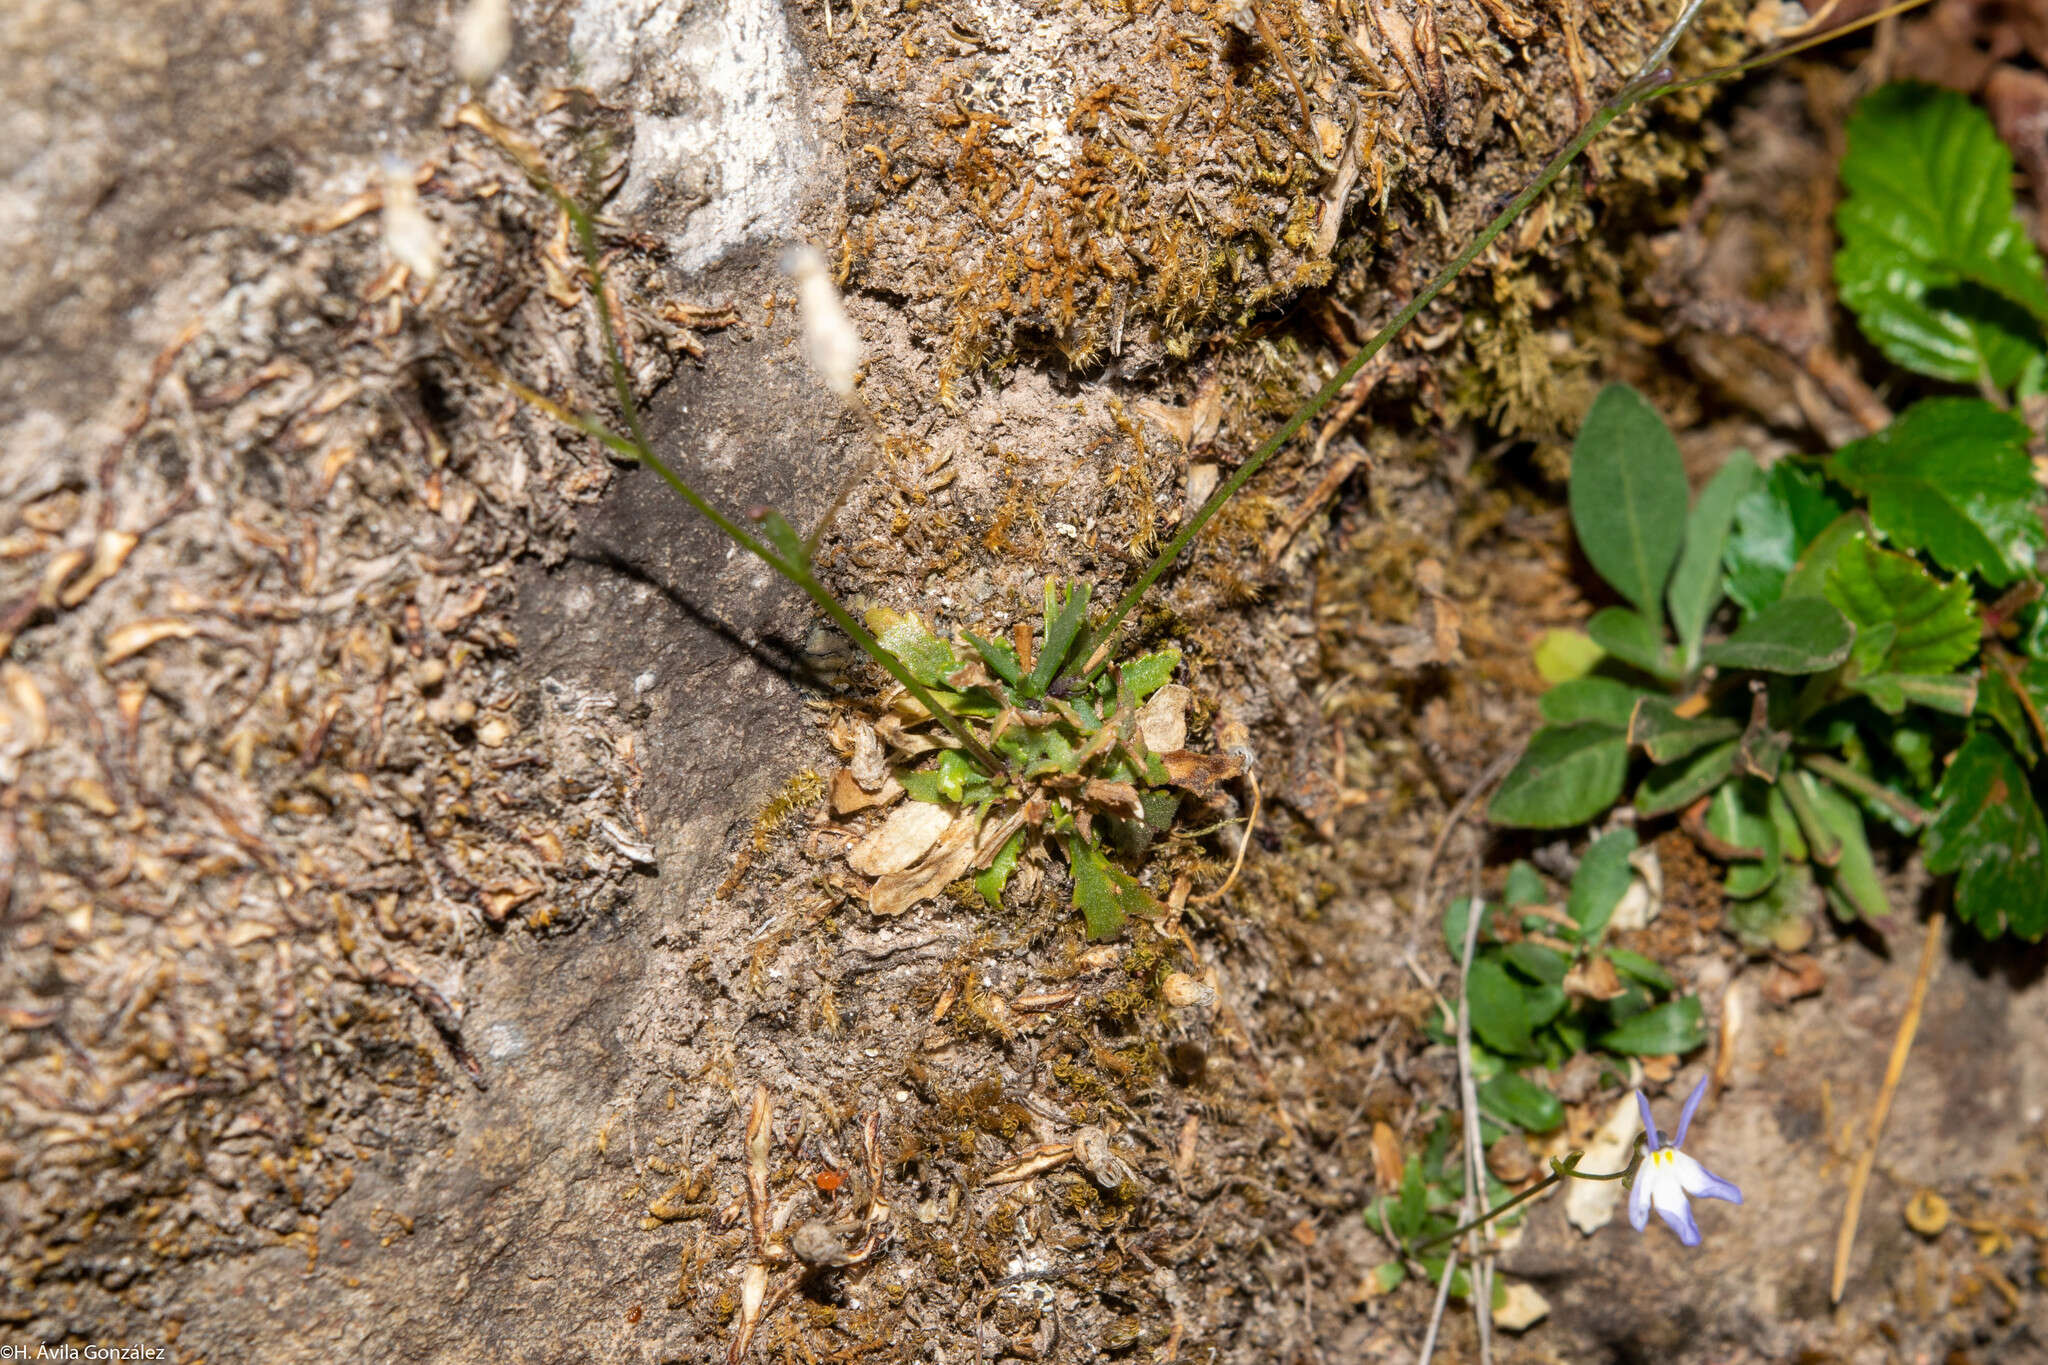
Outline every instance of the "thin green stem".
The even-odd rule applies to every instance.
[[[1625,112],[1672,87],[1656,81],[1666,57],[1699,11],[1704,0],[1688,0],[1685,8],[1645,59],[1636,76],[1596,111],[1542,170],[1465,248],[1371,338],[1328,381],[1219,486],[1192,519],[1163,547],[1075,657],[1099,665],[1101,648],[1160,577],[1224,505],[1315,416],[1334,400],[1360,371],[1472,264],[1569,166],[1595,138]]]
[[[450,336],[450,346],[493,381],[556,420],[596,440],[621,457],[644,464],[727,537],[804,591],[862,651],[877,662],[960,741],[964,749],[992,775],[1007,774],[1008,767],[963,721],[937,700],[900,660],[881,645],[815,575],[809,564],[788,560],[709,501],[643,443],[623,437],[598,422],[510,378],[470,348]]]
[[[1639,1167],[1641,1158],[1641,1137],[1629,1165],[1620,1171],[1609,1173],[1588,1173],[1577,1170],[1576,1163],[1584,1154],[1576,1150],[1564,1158],[1551,1160],[1552,1174],[1470,1221],[1410,1248],[1411,1254],[1416,1254],[1479,1227],[1567,1179],[1599,1181],[1613,1181],[1631,1178]]]

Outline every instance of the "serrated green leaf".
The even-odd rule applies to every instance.
[[[2043,532],[2027,448],[2029,432],[2025,422],[1979,399],[1943,398],[1917,402],[1883,431],[1847,445],[1828,460],[1830,474],[1868,500],[1872,522],[1886,539],[1907,549],[1923,551],[1951,573],[1976,573],[1993,586],[2003,586],[2032,571],[2035,550],[2048,541]]]
[[[1581,939],[1588,944],[1598,942],[1619,902],[1631,884],[1633,872],[1629,859],[1639,845],[1634,830],[1624,828],[1610,831],[1593,842],[1582,856],[1567,898],[1566,913],[1579,925]]]
[[[1554,725],[1565,725],[1588,720],[1597,721],[1621,728],[1627,728],[1636,699],[1648,695],[1640,688],[1618,680],[1600,676],[1588,676],[1560,683],[1543,694],[1538,703],[1544,720]]]
[[[1847,658],[1854,639],[1854,629],[1833,605],[1817,597],[1785,597],[1751,616],[1729,638],[1709,645],[1701,652],[1704,661],[1725,669],[1749,669],[1786,674],[1810,674],[1836,666]]]
[[[1634,802],[1637,813],[1646,817],[1666,814],[1684,808],[1728,779],[1734,772],[1738,749],[1737,741],[1729,741],[1703,751],[1681,762],[1653,769],[1638,786]]]
[[[1574,445],[1569,485],[1570,514],[1580,545],[1597,572],[1640,611],[1654,629],[1661,627],[1663,590],[1680,548],[1687,512],[1687,487],[1678,445],[1661,417],[1641,395],[1625,384],[1610,384],[1595,398]]]
[[[1467,997],[1472,1031],[1495,1051],[1511,1056],[1529,1055],[1533,1050],[1533,1022],[1526,998],[1530,990],[1509,975],[1505,967],[1489,955],[1473,963],[1467,979]]]
[[[2009,385],[2040,346],[2041,320],[2048,317],[2041,262],[2014,211],[2011,156],[1984,113],[1959,93],[1919,84],[1897,83],[1880,88],[1860,102],[1848,125],[1848,148],[1840,172],[1847,193],[1835,215],[1843,243],[1834,263],[1838,290],[1867,336],[1895,363],[1938,378],[1972,384],[1982,375],[2001,385]]]
[[[1886,550],[1862,539],[1843,551],[1828,574],[1825,596],[1859,629],[1858,660],[1866,675],[1881,673],[1938,675],[1952,672],[1975,655],[1982,627],[1967,580],[1940,582],[1910,556]],[[1864,659],[1864,636],[1882,624],[1894,628],[1877,657]]]
[[[949,644],[930,633],[915,613],[900,613],[888,608],[874,608],[865,613],[865,622],[881,646],[900,661],[917,681],[928,686],[936,685],[960,665]]]
[[[2002,668],[1987,668],[1985,683],[1980,693],[1976,713],[1997,723],[2023,762],[2031,766],[2037,753],[2037,734],[2028,713],[2029,705],[2037,716],[2048,717],[2048,660],[2028,659],[2015,665],[2010,678]]]
[[[1927,869],[1957,875],[1955,902],[1958,913],[1987,938],[2006,931],[2029,940],[2039,940],[2048,928],[2048,828],[2028,778],[2010,750],[1993,734],[1980,732],[1965,742],[1943,776],[1939,791],[1940,806],[1922,841]]]
[[[1820,471],[1798,459],[1780,459],[1757,486],[1738,501],[1723,555],[1726,593],[1748,614],[1776,602],[1792,569],[1813,539],[1847,510],[1834,499]]]
[[[1564,726],[1547,726],[1538,731],[1489,804],[1489,819],[1498,824],[1531,828],[1562,828],[1586,822],[1613,805],[1620,796],[1627,769],[1628,747],[1624,730],[1592,720]]]
[[[1853,798],[1826,782],[1813,778],[1811,774],[1799,773],[1796,779],[1804,783],[1814,813],[1838,843],[1839,855],[1824,871],[1823,880],[1838,911],[1848,906],[1852,917],[1877,920],[1889,914],[1890,907],[1869,846],[1863,811]]]
[[[1012,834],[992,860],[989,867],[973,876],[973,884],[986,904],[992,908],[1000,907],[1002,894],[1018,863],[1026,831],[1020,828]]]
[[[1650,1055],[1683,1054],[1700,1046],[1705,1040],[1702,1006],[1695,997],[1686,997],[1644,1010],[1598,1038],[1598,1045],[1607,1050],[1626,1055]]]
[[[1123,687],[1127,688],[1133,701],[1141,704],[1170,681],[1183,659],[1178,649],[1168,649],[1140,657],[1121,666],[1120,671]]]
[[[1554,1130],[1564,1122],[1563,1104],[1551,1092],[1515,1073],[1509,1071],[1478,1086],[1477,1098],[1483,1110],[1528,1132],[1542,1133]]]
[[[1808,597],[1824,598],[1827,579],[1839,557],[1858,540],[1869,537],[1871,529],[1868,517],[1860,508],[1842,515],[1822,529],[1805,548],[1782,584],[1781,598]]]
[[[1696,662],[1705,627],[1723,594],[1722,562],[1737,504],[1752,491],[1759,479],[1757,467],[1747,450],[1734,451],[1697,498],[1687,518],[1682,548],[1665,594],[1686,667]]]
[[[1679,675],[1679,661],[1676,651],[1663,637],[1657,624],[1640,613],[1623,608],[1609,607],[1596,612],[1587,624],[1588,634],[1605,652],[1658,678],[1674,681]]]
[[[1069,831],[1065,843],[1073,879],[1073,903],[1083,914],[1089,941],[1102,941],[1119,933],[1129,915],[1151,915],[1157,905],[1140,884],[1112,864],[1076,831]]]
[[[1660,966],[1650,959],[1632,951],[1616,947],[1605,950],[1610,961],[1621,974],[1661,993],[1670,993],[1676,990],[1676,983]]]
[[[1652,695],[1639,698],[1629,719],[1628,736],[1631,746],[1641,747],[1652,761],[1659,764],[1675,762],[1702,749],[1742,735],[1743,725],[1728,717],[1711,715],[1692,717],[1678,716],[1674,704],[1667,698]]]

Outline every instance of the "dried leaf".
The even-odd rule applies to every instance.
[[[948,828],[954,817],[944,806],[924,802],[911,802],[894,811],[882,824],[859,841],[848,853],[847,862],[853,870],[865,876],[880,877],[900,872],[918,862]]]
[[[1141,820],[1145,818],[1145,809],[1134,786],[1128,783],[1089,779],[1083,788],[1082,797],[1085,802],[1110,814],[1123,818]]]
[[[891,778],[883,746],[873,727],[857,721],[853,728],[852,742],[853,750],[849,766],[853,778],[864,791],[879,792]]]
[[[974,859],[976,824],[973,815],[963,814],[953,820],[923,860],[912,867],[881,876],[869,892],[868,903],[873,913],[886,916],[901,914],[966,874]],[[924,803],[911,803],[903,810],[944,810]]]
[[[1510,1332],[1522,1332],[1535,1325],[1548,1315],[1551,1306],[1536,1289],[1525,1282],[1509,1281],[1505,1286],[1503,1303],[1493,1310],[1493,1322],[1497,1327]]]
[[[1185,749],[1187,734],[1186,712],[1194,694],[1182,684],[1170,683],[1157,691],[1138,711],[1136,718],[1137,728],[1148,750],[1155,754],[1167,754]]]
[[[1245,769],[1243,758],[1234,754],[1214,755],[1197,753],[1183,749],[1160,755],[1172,784],[1204,797],[1214,796],[1222,782],[1242,775]]]
[[[1619,1171],[1627,1162],[1640,1122],[1633,1097],[1621,1098],[1586,1147],[1581,1165],[1590,1172]],[[1570,1180],[1565,1198],[1565,1214],[1569,1222],[1583,1233],[1592,1234],[1612,1221],[1625,1192],[1621,1181]]]
[[[1611,962],[1604,956],[1597,956],[1573,966],[1564,978],[1563,988],[1569,997],[1602,1001],[1614,999],[1624,993],[1626,988]]]
[[[904,788],[885,772],[885,780],[879,789],[871,792],[863,788],[850,768],[842,767],[834,773],[830,789],[831,808],[835,815],[848,815],[866,809],[888,805],[904,794]]]

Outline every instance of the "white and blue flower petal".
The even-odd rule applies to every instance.
[[[1663,1147],[1646,1099],[1636,1092],[1649,1142],[1630,1189],[1629,1216],[1632,1227],[1641,1232],[1646,1226],[1650,1212],[1653,1208],[1686,1247],[1698,1246],[1703,1238],[1688,1202],[1689,1197],[1722,1199],[1740,1205],[1743,1201],[1738,1187],[1706,1170],[1698,1161],[1679,1149],[1708,1086],[1703,1077],[1686,1101],[1672,1144]]]

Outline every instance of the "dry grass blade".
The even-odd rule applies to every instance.
[[[1866,1145],[1852,1173],[1845,1210],[1837,1240],[1831,1285],[1831,1304],[1839,1304],[1843,1295],[1867,1182],[1874,1166],[1884,1125],[1922,1015],[1925,999],[1938,957],[1943,918],[1938,914],[1928,919],[1913,990],[1893,1045],[1880,1092],[1872,1113]]]

